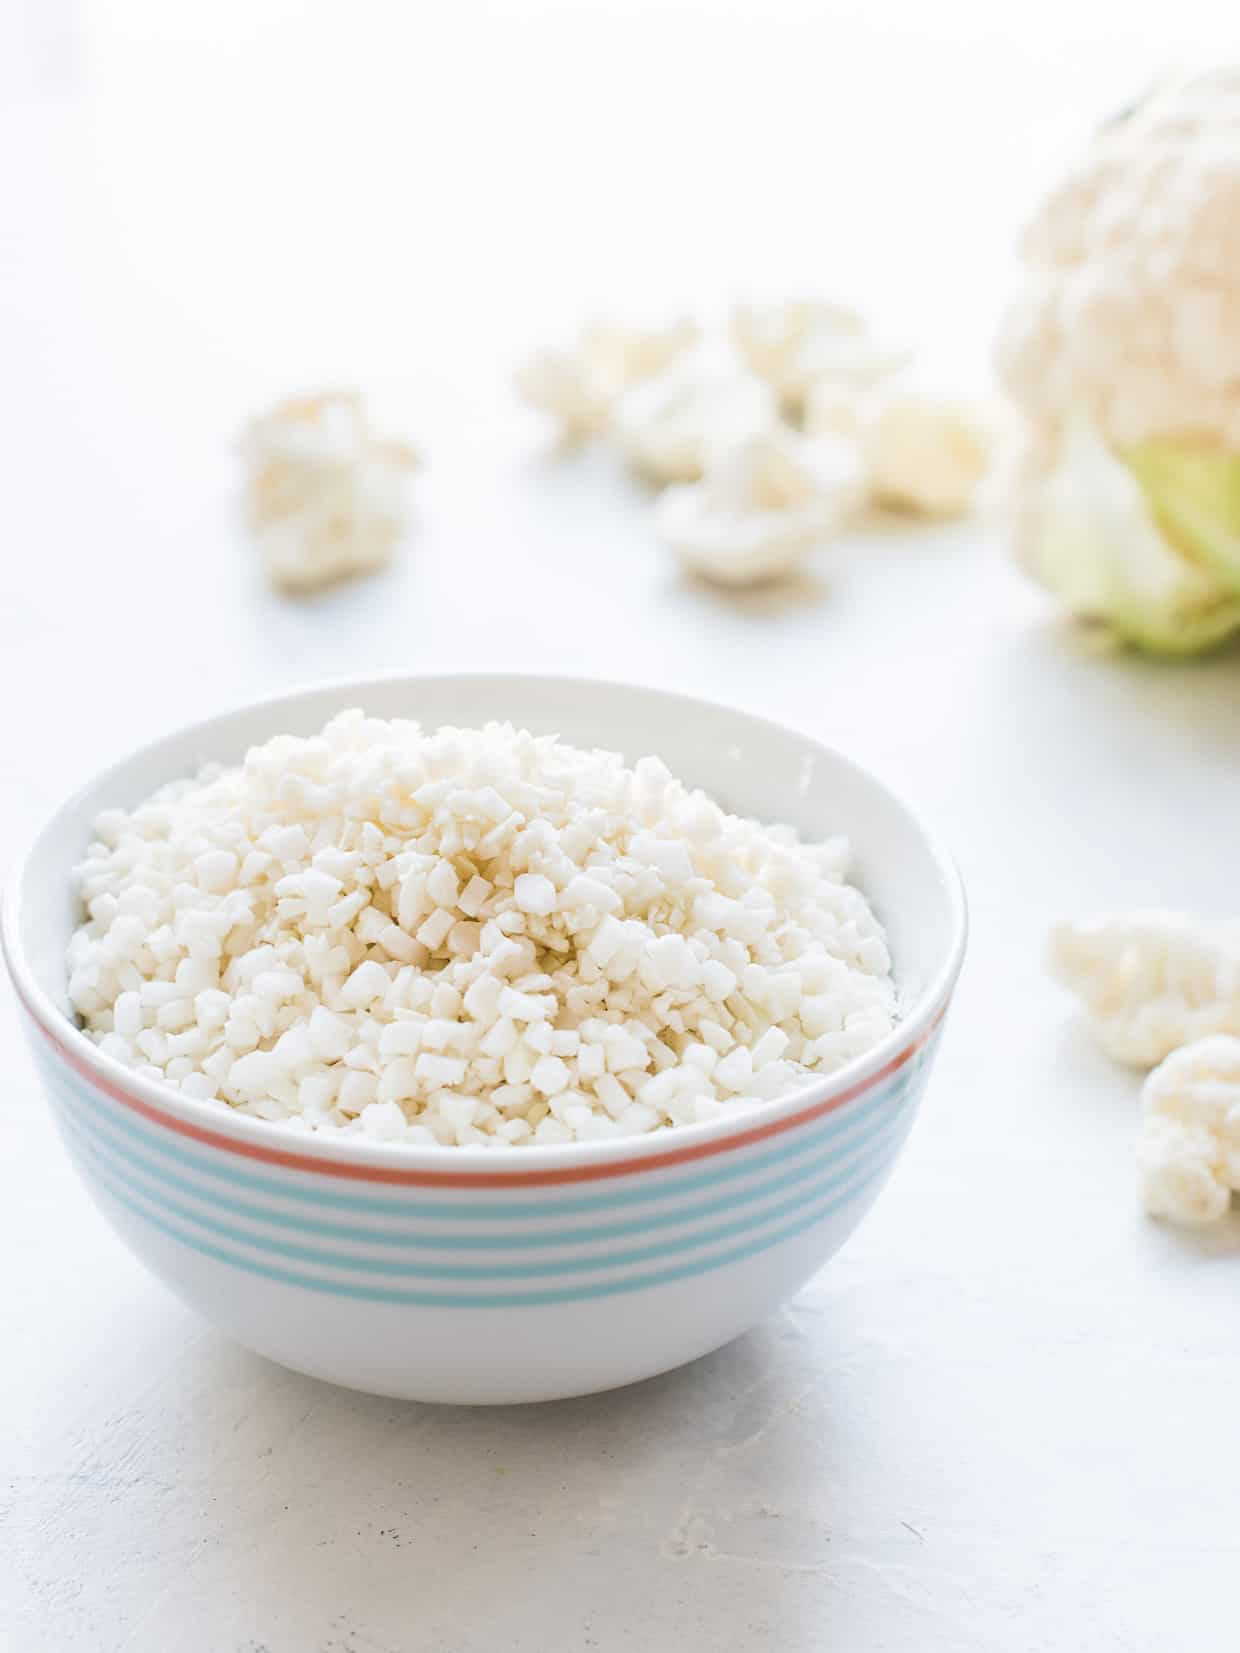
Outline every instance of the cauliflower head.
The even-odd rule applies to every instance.
[[[1220,69],[1167,84],[1105,129],[1042,206],[1023,238],[1024,282],[1003,327],[999,348],[999,377],[1025,421],[1025,453],[1013,476],[1018,553],[1029,568],[1078,612],[1108,624],[1119,636],[1156,652],[1189,652],[1212,645],[1240,626],[1240,98],[1240,70]]]
[[[1240,1037],[1240,936],[1235,927],[1209,927],[1185,915],[1155,912],[1059,924],[1051,935],[1049,961],[1053,973],[1079,997],[1105,1050],[1114,1058],[1134,1067],[1151,1068],[1182,1046],[1218,1033]]]
[[[1232,1192],[1240,1188],[1240,1038],[1221,1035],[1198,1040],[1172,1053],[1148,1077],[1143,1088],[1143,1127],[1138,1149],[1142,1201],[1150,1214],[1186,1225],[1202,1226],[1219,1220],[1229,1210]]]

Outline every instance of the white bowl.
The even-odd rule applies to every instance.
[[[73,1159],[100,1208],[137,1255],[178,1295],[239,1341],[287,1366],[342,1385],[394,1396],[467,1404],[544,1400],[614,1387],[670,1369],[728,1342],[796,1291],[842,1244],[876,1196],[908,1131],[962,959],[967,924],[958,874],[905,806],[863,770],[805,736],[720,706],[652,690],[596,681],[514,675],[388,679],[319,689],[233,711],[144,748],[87,786],[59,810],[36,839],[5,900],[2,941],[44,1083]],[[417,1148],[325,1134],[298,1136],[164,1087],[120,1066],[75,1028],[65,995],[65,949],[78,917],[70,875],[101,809],[132,804],[208,760],[239,761],[247,747],[279,732],[314,733],[335,712],[357,704],[374,715],[471,726],[496,718],[637,758],[651,752],[732,811],[793,824],[809,835],[849,834],[856,852],[855,876],[887,928],[903,1010],[897,1029],[864,1058],[753,1114],[637,1138],[521,1149]]]

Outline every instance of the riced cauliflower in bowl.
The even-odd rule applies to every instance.
[[[4,908],[4,944],[49,1093],[76,1164],[110,1220],[160,1276],[241,1341],[300,1370],[382,1393],[470,1401],[547,1398],[625,1383],[717,1347],[790,1293],[843,1241],[879,1188],[908,1128],[964,947],[963,905],[955,873],[903,807],[865,773],[807,738],[714,705],[621,685],[520,676],[404,679],[315,691],[221,717],[138,753],[73,799],[41,834]]]
[[[585,750],[505,724],[427,731],[413,721],[368,718],[351,709],[308,738],[277,735],[236,764],[170,783],[132,811],[106,811],[77,873],[84,915],[68,946],[69,999],[83,1027],[110,1056],[186,1094],[296,1129],[347,1130],[419,1145],[511,1146],[601,1140],[729,1116],[831,1073],[890,1033],[897,1014],[886,941],[863,896],[846,879],[848,840],[803,843],[794,829],[738,818],[675,779],[659,759]]]

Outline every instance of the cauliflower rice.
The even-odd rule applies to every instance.
[[[76,876],[86,917],[68,947],[69,998],[87,1034],[118,1060],[189,1095],[296,1130],[335,1130],[412,1144],[517,1146],[625,1136],[729,1116],[772,1100],[868,1051],[892,1029],[898,1011],[885,938],[863,895],[846,881],[850,850],[844,838],[804,844],[793,829],[734,817],[648,756],[629,768],[617,753],[581,750],[502,724],[425,732],[416,722],[374,720],[350,710],[312,738],[279,736],[249,751],[243,763],[169,784],[131,812],[106,812]]]

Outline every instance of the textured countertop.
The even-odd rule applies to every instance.
[[[677,293],[706,289],[729,245],[740,280],[826,279],[824,250],[789,210],[812,176],[801,161],[772,202],[761,190],[812,87],[796,47],[809,14],[779,14],[790,84],[744,169],[701,155],[701,197],[653,164],[675,121],[694,8],[585,23],[569,10],[463,7],[426,50],[407,18],[389,54],[359,8],[365,76],[322,21],[299,31],[291,7],[223,8],[225,19],[134,4],[28,26],[29,71],[0,116],[8,241],[0,273],[6,483],[0,571],[0,871],[45,812],[88,771],[174,723],[318,677],[475,667],[590,671],[712,694],[811,731],[866,761],[931,815],[958,856],[972,901],[972,950],[922,1117],[888,1190],[848,1247],[807,1290],[760,1329],[693,1367],[624,1392],[565,1404],[483,1412],[403,1405],[329,1389],[239,1351],[186,1312],[124,1252],[76,1183],[45,1111],[6,990],[0,993],[5,1092],[0,1118],[0,1648],[5,1653],[534,1653],[680,1649],[688,1653],[1145,1653],[1232,1648],[1240,1538],[1233,1447],[1240,1374],[1240,1219],[1194,1240],[1141,1217],[1131,1168],[1137,1082],[1099,1055],[1040,965],[1052,917],[1128,905],[1234,906],[1240,787],[1240,656],[1175,667],[1097,655],[1053,620],[980,523],[921,532],[890,523],[833,548],[792,588],[732,599],[678,579],[651,538],[644,497],[603,454],[556,464],[504,389],[510,358],[587,298],[615,302],[609,205],[577,190],[580,139],[627,229],[640,212],[657,226]],[[298,605],[266,592],[235,526],[230,442],[240,420],[271,396],[331,380],[360,381],[427,454],[414,530],[393,574]],[[938,36],[892,42],[857,16],[832,62],[828,126],[856,75],[888,63],[886,86],[916,122],[932,107],[922,74],[957,75],[968,116],[1010,105],[1014,131],[1057,106],[1040,75],[1141,65],[1140,47],[1053,39],[1021,65],[993,38],[994,83],[965,95],[962,44],[989,13],[956,5]],[[491,138],[452,122],[443,80],[482,24],[496,37],[470,87]],[[970,181],[995,208],[973,266],[997,281],[1009,205],[982,156]],[[651,99],[634,136],[616,128],[617,78],[644,63]],[[928,239],[923,292],[968,310],[950,259]],[[750,37],[737,21],[717,41],[717,72],[734,90]],[[928,167],[972,151],[945,116]],[[636,286],[655,296],[656,274],[619,232]],[[888,186],[909,154],[893,141],[871,158]],[[277,139],[269,97],[285,67],[289,101]],[[746,191],[757,233],[717,212]],[[939,215],[965,221],[945,184]],[[385,144],[377,106],[399,106]]]

